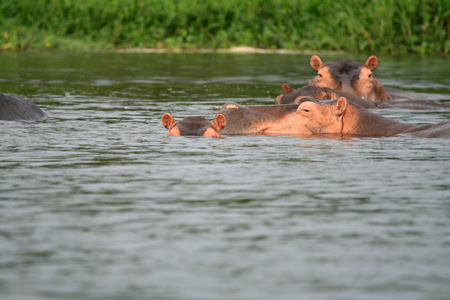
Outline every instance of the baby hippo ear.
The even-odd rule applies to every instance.
[[[340,116],[344,113],[348,106],[348,103],[346,98],[344,97],[339,97],[339,98],[333,108],[333,112],[336,116]]]
[[[286,94],[288,94],[292,92],[293,91],[291,87],[286,83],[283,83],[282,86],[283,92]]]
[[[223,129],[226,125],[226,118],[223,114],[219,113],[215,116],[215,117],[213,121],[213,126],[214,124],[216,128],[217,126],[217,131],[219,131]]]
[[[370,56],[367,60],[364,65],[371,70],[373,70],[377,67],[378,61],[377,57],[375,56]]]
[[[285,95],[281,94],[280,95],[276,97],[276,104],[281,104],[283,96]]]
[[[324,66],[324,64],[322,60],[321,60],[319,56],[315,55],[313,56],[312,56],[310,60],[310,64],[313,69],[317,71],[322,67]]]
[[[317,91],[314,98],[318,99],[319,100],[327,100],[332,99],[334,98],[329,98],[328,94],[325,91],[321,90],[317,90]]]
[[[166,128],[170,130],[175,124],[176,122],[173,117],[170,113],[167,113],[163,115],[162,119],[162,123]]]

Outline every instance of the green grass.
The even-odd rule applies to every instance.
[[[280,49],[322,51],[342,51],[358,53],[397,54],[411,53],[434,54],[448,54],[450,49],[450,0],[375,0],[371,1],[347,0],[201,0],[24,0],[17,1],[0,0],[0,50],[50,50],[73,51],[108,50],[120,48],[166,48],[170,49],[229,48],[235,46],[248,46],[267,49]]]

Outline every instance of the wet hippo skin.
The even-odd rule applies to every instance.
[[[267,133],[267,129],[281,123],[288,116],[295,113],[298,108],[299,104],[277,105],[246,106],[233,103],[228,103],[223,106],[219,112],[224,115],[227,120],[227,125],[221,130],[221,134],[258,134]]]
[[[298,105],[244,106],[232,103],[225,104],[219,112],[227,118],[227,124],[221,132],[223,134],[258,134],[303,136],[307,137],[325,134],[339,136],[368,136],[372,137],[385,136],[393,136],[401,134],[420,137],[429,137],[450,138],[450,122],[444,122],[436,124],[419,126],[398,122],[384,117],[374,113],[369,110],[349,101],[344,97],[334,100],[318,101],[309,97],[303,97]]]
[[[47,115],[36,105],[30,101],[23,98],[17,95],[10,94],[0,93],[0,120],[17,121],[36,121],[46,119]]]

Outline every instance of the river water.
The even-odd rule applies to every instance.
[[[50,118],[42,122],[0,122],[0,299],[356,299],[448,299],[450,292],[450,140],[403,137],[334,139],[317,139],[263,136],[226,136],[221,139],[198,137],[170,137],[161,123],[162,114],[170,111],[176,119],[197,114],[212,119],[226,101],[244,104],[273,104],[283,82],[301,88],[314,74],[307,55],[239,54],[120,54],[0,53],[0,92],[24,95],[40,106]],[[449,58],[441,57],[382,57],[375,74],[387,86],[422,92],[450,94]],[[421,111],[392,109],[375,112],[400,121],[418,124],[435,123],[450,120],[450,111]],[[322,55],[325,62],[338,56]],[[364,56],[349,56],[364,62]]]

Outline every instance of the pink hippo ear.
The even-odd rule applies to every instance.
[[[317,91],[314,97],[315,98],[319,100],[325,100],[332,99],[334,98],[329,98],[328,94],[325,91],[321,90],[317,90]]]
[[[167,113],[163,115],[162,119],[162,123],[166,128],[170,130],[175,124],[176,122],[173,117],[170,113]]]
[[[285,94],[288,94],[292,92],[293,91],[291,87],[286,83],[283,83],[282,86],[282,88]]]
[[[371,70],[373,70],[377,67],[378,63],[378,60],[376,56],[370,56],[366,61],[364,65]]]
[[[215,116],[215,117],[212,123],[217,128],[215,128],[217,131],[218,132],[223,129],[226,125],[226,118],[223,114],[219,113]]]
[[[332,111],[335,115],[339,117],[343,115],[348,106],[348,103],[346,98],[344,97],[339,97],[339,98],[336,103],[332,109]]]
[[[321,60],[319,56],[315,55],[313,56],[312,56],[310,60],[310,64],[313,69],[317,71],[325,65],[322,60]]]
[[[281,104],[282,99],[284,95],[282,94],[280,94],[280,95],[276,97],[276,103],[274,104]]]

